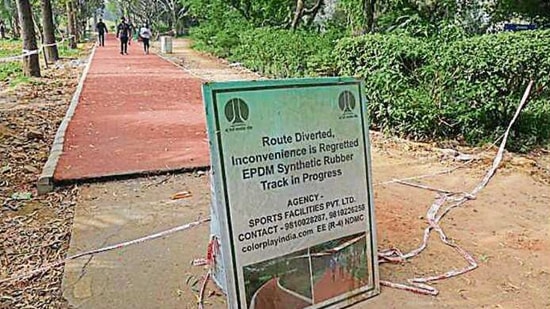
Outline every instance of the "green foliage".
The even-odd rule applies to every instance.
[[[260,28],[243,32],[240,36],[240,44],[233,49],[230,59],[237,62],[242,62],[246,67],[259,72],[265,75],[278,78],[329,75],[334,72],[331,59],[331,52],[334,45],[335,36],[331,33],[320,34],[303,31],[277,30],[270,28]]]
[[[360,31],[364,28],[366,23],[366,19],[363,10],[363,6],[362,4],[364,0],[341,0],[339,3],[338,8],[343,14],[342,22],[348,30],[352,32],[356,31]]]
[[[292,77],[337,75],[358,76],[365,79],[372,125],[376,129],[419,140],[445,138],[462,139],[472,144],[493,140],[502,134],[511,118],[530,79],[537,81],[537,89],[543,89],[535,93],[514,129],[512,136],[512,149],[524,150],[531,146],[547,144],[550,140],[550,93],[547,89],[550,75],[550,31],[537,31],[468,37],[459,27],[448,25],[440,29],[440,36],[435,39],[416,38],[406,34],[376,34],[340,39],[341,34],[335,32],[319,33],[250,27],[244,22],[235,22],[216,32],[216,27],[202,26],[194,31],[196,43],[202,49],[241,64],[266,76],[281,78]]]
[[[195,29],[192,33],[195,40],[195,48],[212,53],[217,56],[227,58],[232,61],[243,63],[246,67],[271,77],[294,77],[328,75],[334,72],[331,58],[331,52],[338,34],[332,33],[319,34],[303,31],[278,30],[271,28],[253,28],[237,22],[228,25],[222,30],[216,31],[216,27],[204,26]]]
[[[0,63],[0,81],[4,81],[15,78],[22,75],[22,66],[20,61],[14,61],[10,62]],[[15,56],[21,54],[21,49],[22,43],[18,40],[0,40],[0,58]]]
[[[226,15],[233,15],[233,19],[223,19],[216,23],[206,23],[200,27],[192,28],[190,33],[194,40],[194,48],[211,53],[219,57],[227,58],[232,55],[232,50],[240,44],[239,34],[253,28],[236,13],[229,13]],[[232,20],[229,22],[223,22],[223,20]]]
[[[528,106],[523,112],[519,123],[514,132],[517,141],[526,146],[547,142],[550,137],[550,91],[546,88],[550,80],[550,31],[530,31],[519,33],[504,33],[496,35],[479,36],[451,43],[448,48],[434,59],[432,67],[445,82],[441,88],[441,99],[449,119],[453,119],[459,123],[456,133],[462,134],[472,141],[476,141],[501,134],[511,119],[529,81],[534,79],[537,89],[543,87],[540,92],[535,92]]]
[[[493,19],[496,21],[506,21],[515,18],[527,19],[538,24],[542,24],[550,22],[550,2],[547,0],[497,0],[494,5],[495,6]]]
[[[494,139],[502,133],[510,120],[530,79],[536,80],[539,92],[535,93],[514,129],[512,147],[516,150],[524,150],[528,147],[547,143],[550,139],[550,93],[546,87],[550,78],[550,61],[547,56],[550,52],[550,32],[536,32],[508,33],[460,39],[456,41],[434,40],[421,40],[401,35],[371,35],[340,40],[334,52],[340,74],[360,76],[365,79],[370,112],[374,126],[383,130],[417,139],[450,138],[465,138],[467,142],[475,143]]]
[[[340,41],[333,52],[340,75],[360,76],[365,79],[372,123],[375,127],[397,133],[410,135],[416,138],[426,138],[437,130],[437,124],[434,113],[435,107],[430,104],[430,94],[423,87],[420,69],[425,65],[429,58],[429,45],[421,40],[402,35],[386,35],[376,34],[353,38],[347,38]]]
[[[290,15],[295,5],[295,0],[188,0],[192,13],[201,21],[207,21],[215,24],[235,17],[236,18],[244,20],[251,25],[256,27],[271,26],[280,26],[289,22]],[[306,0],[307,4],[312,1]]]

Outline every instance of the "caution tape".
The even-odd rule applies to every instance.
[[[527,87],[514,116],[510,122],[504,135],[492,165],[478,185],[470,193],[451,193],[439,192],[439,195],[427,211],[427,218],[428,226],[424,231],[422,242],[417,248],[405,254],[396,248],[387,249],[378,252],[379,263],[402,263],[420,254],[423,250],[427,248],[430,235],[433,230],[437,232],[441,241],[445,244],[451,247],[464,258],[468,265],[460,269],[453,269],[441,274],[433,276],[413,278],[407,280],[408,284],[396,283],[388,281],[381,281],[382,285],[389,287],[413,292],[426,295],[436,295],[440,292],[435,288],[427,283],[431,282],[446,279],[458,276],[478,268],[478,264],[472,255],[460,246],[450,240],[440,226],[440,221],[453,209],[461,206],[468,201],[476,198],[477,194],[483,190],[495,174],[502,160],[509,134],[513,125],[516,121],[526,103],[534,83],[532,80]],[[449,203],[451,204],[440,213],[441,208]]]
[[[22,54],[18,55],[1,58],[0,59],[0,63],[10,62],[17,61],[26,57],[37,54],[41,53],[43,51],[44,47],[49,47],[58,45],[67,40],[75,36],[73,35],[64,38],[60,41],[48,44],[44,44],[39,47],[38,49],[32,50],[28,50],[22,49]]]
[[[3,58],[0,58],[0,63],[10,62],[17,61],[23,58],[36,54],[40,53],[42,49],[42,47],[38,48],[40,49],[32,50],[23,50],[23,52],[21,55],[11,56]]]
[[[447,191],[439,190],[439,195],[427,211],[427,218],[428,226],[424,231],[422,243],[415,249],[405,254],[397,248],[386,249],[378,252],[379,263],[401,263],[418,255],[427,248],[431,231],[435,229],[443,243],[451,247],[464,258],[468,265],[460,269],[453,269],[435,276],[412,278],[407,280],[408,284],[396,283],[384,280],[380,281],[383,286],[404,290],[426,295],[438,295],[439,291],[427,283],[454,277],[476,269],[478,265],[474,257],[460,246],[449,240],[439,223],[452,209],[462,206],[466,202],[476,198],[477,194],[487,185],[496,172],[501,162],[509,134],[513,125],[517,119],[527,101],[534,82],[531,81],[526,90],[513,118],[508,126],[492,165],[480,183],[470,193],[455,193]],[[210,221],[210,217],[189,223],[140,238],[97,249],[76,254],[55,262],[49,263],[32,271],[14,275],[0,280],[0,284],[24,279],[58,266],[63,265],[67,262],[81,257],[109,251],[164,237],[174,233],[186,230]],[[207,259],[200,259],[210,266],[202,286],[198,299],[199,308],[203,305],[205,287],[211,276],[211,269],[214,265],[219,247],[219,242],[214,236],[208,244]],[[455,202],[446,208],[439,214],[441,208],[449,202]],[[29,51],[28,54],[39,51]],[[403,183],[402,179],[397,181],[399,183]],[[431,190],[434,188],[426,188]]]
[[[67,262],[81,257],[109,251],[126,247],[159,238],[165,237],[172,234],[189,229],[210,221],[210,217],[206,218],[189,223],[166,230],[136,239],[93,250],[88,251],[76,254],[55,262],[49,263],[41,267],[31,271],[18,274],[0,280],[0,284],[18,280],[21,280],[51,269],[58,266],[63,265]]]

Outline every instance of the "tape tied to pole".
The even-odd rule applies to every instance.
[[[30,50],[23,49],[22,54],[0,58],[0,63],[12,62],[17,61],[30,56],[33,55],[41,53],[45,47],[49,47],[56,46],[60,44],[69,39],[74,37],[74,35],[70,35],[70,36],[62,38],[60,41],[48,44],[44,44],[40,46],[40,47],[36,49]]]

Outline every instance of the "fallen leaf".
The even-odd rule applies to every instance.
[[[183,192],[174,193],[176,194],[172,195],[171,199],[175,200],[178,199],[188,198],[192,196],[191,192],[187,191],[181,191]]]

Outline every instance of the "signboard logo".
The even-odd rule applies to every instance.
[[[225,116],[227,121],[231,123],[231,127],[225,130],[228,132],[235,131],[248,130],[253,127],[247,125],[246,123],[249,117],[249,108],[247,104],[243,99],[237,98],[231,98],[225,105]]]
[[[343,113],[340,117],[340,119],[354,118],[358,117],[354,112],[354,111],[356,107],[356,101],[355,97],[352,92],[348,91],[344,91],[340,93],[339,98],[338,105],[340,109]]]

